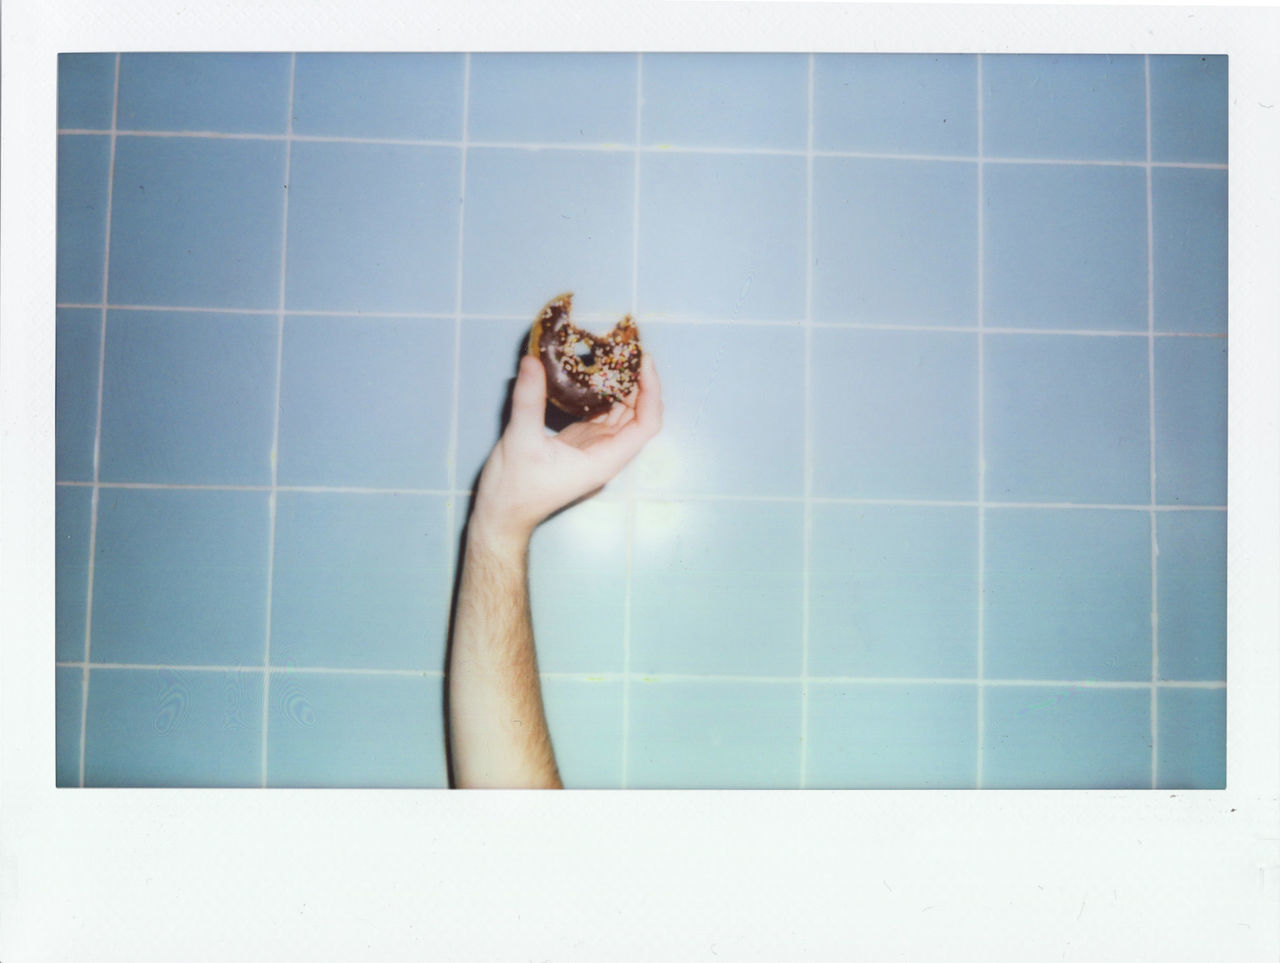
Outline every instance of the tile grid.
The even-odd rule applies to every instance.
[[[802,598],[801,625],[801,686],[800,767],[799,787],[803,789],[807,783],[809,732],[809,672],[811,569],[813,514],[812,486],[813,466],[812,344],[813,242],[814,109],[815,57],[812,53],[808,55],[807,74],[807,110],[805,300],[803,361],[804,365],[803,435]]]
[[[270,718],[271,648],[276,530],[278,499],[278,476],[281,394],[286,294],[289,203],[289,187],[292,177],[291,159],[293,142],[291,136],[285,140],[284,180],[278,308],[271,458],[271,485],[268,500],[268,545],[263,663],[264,667],[262,697],[260,764],[260,784],[264,789],[268,784],[269,727]],[[296,68],[296,54],[291,54],[287,120],[287,131],[290,136],[293,130],[294,96]]]
[[[1148,356],[1149,374],[1154,376],[1154,338],[1165,336],[1213,337],[1226,338],[1224,334],[1209,334],[1162,332],[1154,332],[1153,308],[1151,296],[1151,287],[1152,283],[1151,266],[1152,253],[1151,236],[1152,231],[1151,222],[1152,215],[1151,200],[1151,171],[1153,167],[1182,167],[1220,169],[1225,169],[1227,165],[1209,164],[1153,163],[1151,159],[1151,143],[1150,86],[1149,63],[1148,59],[1147,64],[1147,112],[1146,116],[1147,132],[1147,158],[1145,162],[1121,162],[1121,166],[1145,166],[1147,185],[1148,250],[1148,323],[1146,332],[1108,332],[1104,331],[1094,332],[1073,331],[1069,332],[1052,332],[1041,330],[1031,330],[1015,333],[1037,334],[1060,333],[1108,335],[1122,335],[1145,336],[1148,340]],[[1152,770],[1152,782],[1154,787],[1156,781],[1155,766],[1156,751],[1154,744],[1156,724],[1156,693],[1159,687],[1165,684],[1158,681],[1157,671],[1154,660],[1157,654],[1158,645],[1154,634],[1156,613],[1155,586],[1156,573],[1154,564],[1156,551],[1155,538],[1155,511],[1160,510],[1225,510],[1225,506],[1157,506],[1155,497],[1154,478],[1155,465],[1154,460],[1154,391],[1153,382],[1149,378],[1149,389],[1152,395],[1150,400],[1151,436],[1151,464],[1150,468],[1152,484],[1150,492],[1150,504],[1145,506],[1089,506],[1072,504],[1066,505],[1020,504],[1009,505],[1005,507],[1018,507],[1035,508],[1039,507],[1062,508],[1079,508],[1096,507],[1119,508],[1131,508],[1148,511],[1150,514],[1152,525],[1152,609],[1153,635],[1153,659],[1152,678],[1150,683],[1144,683],[1140,685],[1150,685],[1152,694],[1152,735],[1153,741]],[[102,367],[105,361],[104,352],[100,351],[99,364],[98,407],[98,423],[95,437],[94,458],[94,480],[91,484],[93,488],[90,535],[89,584],[88,600],[87,604],[91,615],[92,601],[93,561],[94,550],[93,546],[96,530],[96,519],[98,495],[100,487],[133,487],[239,489],[262,490],[262,486],[199,486],[130,484],[114,485],[100,483],[98,477],[98,461],[101,427],[102,387]],[[979,155],[977,159],[979,178],[979,258],[978,266],[979,278],[979,313],[978,324],[976,328],[948,328],[929,326],[917,326],[924,330],[956,330],[977,331],[980,346],[982,344],[984,331],[1002,331],[1006,329],[984,329],[981,312],[982,250],[981,246],[982,216],[981,212],[982,196],[982,169],[985,162],[1031,163],[1063,163],[1059,161],[1047,160],[1024,161],[1009,159],[987,159],[982,157],[981,118],[981,67],[982,59],[980,55],[978,59],[979,137]],[[804,497],[800,499],[783,499],[787,500],[799,500],[803,502],[805,513],[805,534],[806,544],[805,557],[806,561],[805,570],[806,581],[808,576],[808,545],[811,505],[815,502],[839,502],[893,504],[920,504],[919,502],[911,501],[843,499],[813,499],[809,490],[807,474],[809,470],[808,408],[809,400],[806,394],[806,454],[805,459],[806,481],[806,488]],[[636,171],[635,196],[636,218],[633,222],[633,242],[635,246],[632,259],[638,258],[638,216],[639,194],[639,169],[641,155],[645,150],[640,143],[640,106],[642,101],[640,83],[640,76],[638,70],[637,81],[637,94],[636,143],[634,147]],[[809,199],[810,235],[808,242],[810,248],[812,243],[811,232],[812,177],[813,157],[817,154],[837,156],[874,156],[872,155],[851,154],[847,152],[814,152],[812,144],[812,109],[813,59],[810,55],[809,97],[810,125],[808,149],[803,153],[807,161],[809,173]],[[85,641],[85,660],[83,664],[83,669],[85,674],[81,723],[81,744],[80,748],[81,783],[83,786],[84,772],[84,740],[85,710],[88,698],[88,673],[91,662],[89,649],[90,639],[90,620],[86,618]],[[455,390],[452,432],[451,439],[451,452],[456,452],[457,410],[456,382],[458,367],[458,359],[456,353],[460,339],[460,327],[463,316],[459,299],[458,304],[458,310],[451,316],[455,322]],[[981,704],[981,689],[983,685],[990,684],[1070,685],[1077,685],[1082,684],[1077,682],[1054,682],[1042,680],[984,680],[979,670],[977,682],[979,686],[979,699]],[[116,111],[118,110],[119,76],[120,62],[117,54],[116,63],[116,83],[112,122],[112,128],[109,134],[112,144],[112,170],[114,166],[114,149],[116,136],[120,133],[130,133],[118,131],[116,127]],[[632,527],[634,523],[634,487],[629,484],[627,496],[631,518],[628,530],[628,548],[627,591],[629,606],[630,584],[630,558]],[[806,316],[804,320],[806,347],[805,361],[807,367],[809,360],[811,329],[814,324],[811,318],[808,300],[810,296],[810,283],[807,277],[806,290]],[[84,305],[88,307],[101,308],[103,320],[101,338],[105,345],[105,337],[106,315],[109,304],[106,288],[106,266],[104,266],[104,285],[103,300],[101,305]],[[456,464],[451,466],[451,480],[449,492],[430,491],[431,494],[447,494],[452,498],[458,495],[464,495],[470,492],[459,492],[456,480]],[[276,493],[280,490],[287,490],[278,488],[275,483],[275,448],[273,444],[272,486],[268,489],[271,493],[271,502],[273,529]],[[111,179],[109,174],[109,179],[107,203],[107,238],[108,252],[105,263],[109,266],[109,253],[111,216]],[[281,331],[286,314],[299,313],[286,311],[284,307],[283,278],[282,280],[280,307],[274,311],[265,311],[261,313],[278,314]],[[1167,683],[1174,686],[1188,687],[1220,687],[1222,683],[1213,682],[1201,683],[1175,683]],[[984,514],[986,507],[996,503],[986,503],[983,498],[984,490],[980,483],[978,505],[980,521]],[[722,153],[773,153],[792,154],[798,152],[790,151],[743,151],[739,150],[725,151],[716,150],[709,152]],[[981,582],[983,566],[981,564],[981,520],[980,523],[980,539],[979,550],[980,554],[979,577],[979,626],[981,626]],[[269,607],[270,603],[268,598],[268,659],[264,667],[264,677],[268,680],[273,669],[269,663],[269,637],[270,625]],[[463,152],[463,176],[465,185],[465,153],[467,145],[465,130],[466,112],[464,105],[464,131],[462,143],[454,146],[459,146]],[[900,325],[871,325],[863,324],[841,325],[820,325],[827,326],[902,328]],[[979,447],[979,462],[980,480],[984,466],[982,460],[981,412],[980,406]],[[365,140],[354,138],[307,137],[298,139],[334,141],[339,140]],[[636,290],[636,265],[633,260],[633,281],[632,290],[633,312],[635,308]],[[314,490],[335,491],[344,490],[373,492],[381,489],[325,489],[300,488],[297,490]],[[979,718],[979,781],[981,777],[981,708]],[[460,277],[462,269],[462,242],[460,225],[458,273]],[[579,145],[542,145],[549,148],[578,149],[592,149],[583,148]],[[981,407],[981,393],[982,352],[979,351],[979,403]],[[743,677],[756,679],[760,681],[774,680],[779,681],[795,681],[780,677]],[[800,678],[801,684],[807,688],[809,681],[806,666],[802,671]],[[578,677],[573,674],[543,673],[547,677],[560,677],[571,678]],[[311,671],[358,672],[362,670],[344,670],[312,669],[300,671]],[[278,408],[279,374],[279,355],[277,355],[277,410]],[[894,680],[858,679],[845,681],[873,682]],[[153,306],[137,306],[141,310],[164,310]],[[627,713],[624,706],[624,755],[626,743],[625,732]],[[1094,686],[1107,686],[1109,683],[1087,682],[1083,684]],[[808,593],[806,584],[805,601],[805,617],[807,621],[807,614]],[[173,134],[168,136],[201,136],[183,132]],[[1102,164],[1110,164],[1114,162],[1067,162],[1071,163]],[[937,681],[948,682],[964,680],[908,680],[913,682],[924,681]],[[523,144],[509,146],[528,149],[533,145]],[[628,668],[623,677],[624,681],[629,683],[629,663]],[[328,314],[353,314],[356,312],[321,312]],[[979,665],[981,665],[981,633],[979,639]],[[373,142],[384,143],[389,141],[382,139],[367,139]],[[263,767],[265,772],[265,724],[264,727],[264,760]],[[285,139],[290,143],[294,139],[291,132]],[[381,672],[385,671],[394,673],[399,670],[371,670],[375,672]],[[655,679],[679,678],[666,676],[655,676]],[[802,760],[801,774],[802,784],[804,776],[804,765]],[[59,482],[59,484],[74,484],[87,485],[91,483],[71,483]],[[278,409],[277,411],[276,437],[278,440]],[[451,499],[449,507],[451,518],[453,509],[453,504]],[[710,676],[694,676],[688,678],[715,678]],[[212,308],[210,309],[193,309],[200,310],[218,311],[223,309]],[[1128,687],[1130,683],[1115,683],[1122,687]],[[206,666],[183,667],[186,668],[214,668]],[[841,681],[834,678],[814,681]],[[286,210],[285,216],[287,228],[287,197],[285,198]],[[753,323],[735,319],[734,323]],[[786,322],[758,322],[765,324],[784,323]],[[136,132],[143,136],[154,132]],[[76,663],[59,663],[59,665],[76,665]],[[940,160],[945,158],[930,157],[926,159]],[[140,668],[137,666],[120,666],[124,668]],[[102,134],[102,131],[92,131],[88,133]],[[600,674],[593,674],[591,678],[598,678]],[[425,315],[413,314],[408,316],[417,317]],[[228,667],[242,670],[246,667]],[[953,504],[971,504],[973,503],[959,502]],[[264,718],[266,713],[264,692]],[[972,158],[960,158],[959,159],[972,161]],[[812,267],[806,267],[806,273],[810,271]],[[270,572],[271,566],[269,565],[268,579],[270,579]],[[62,307],[69,307],[74,305],[58,305]],[[96,667],[111,667],[104,664]],[[667,152],[673,148],[662,148]],[[222,137],[227,135],[207,135]],[[420,143],[416,141],[410,141],[406,143]],[[499,144],[485,146],[504,146]],[[629,617],[627,623],[629,635]],[[1008,329],[1012,334],[1015,329]],[[292,96],[292,79],[291,81],[291,98]],[[74,131],[63,131],[63,133],[69,133]],[[178,310],[194,310],[179,308]],[[716,322],[699,322],[703,323],[718,323]],[[888,155],[873,155],[877,156],[890,156]],[[709,496],[714,498],[723,496]],[[114,306],[125,308],[126,306]],[[290,129],[292,124],[290,120]]]
[[[637,507],[635,476],[633,471],[628,471],[624,496],[625,504],[625,542],[623,620],[623,669],[622,678],[620,788],[627,788],[629,773],[630,718],[632,577]],[[643,53],[639,51],[636,55],[636,76],[633,162],[631,308],[633,317],[638,312],[639,235],[643,85]]]
[[[1145,182],[1147,249],[1147,353],[1148,371],[1150,546],[1151,652],[1150,726],[1151,752],[1151,789],[1158,787],[1158,699],[1159,658],[1157,540],[1156,489],[1156,447],[1154,331],[1154,222],[1152,176],[1152,126],[1150,56],[1144,55],[1145,137]]]
[[[121,54],[115,54],[107,190],[100,326],[96,415],[93,454],[93,487],[90,506],[84,650],[80,715],[78,783],[81,788],[85,786],[87,720],[92,652],[92,616],[98,511],[99,507],[99,481],[106,337],[109,297],[109,274],[112,212],[119,103]]]
[[[975,788],[982,789],[984,772],[985,713],[985,569],[986,470],[985,457],[985,365],[986,339],[984,335],[985,321],[985,214],[984,207],[985,171],[983,55],[977,54],[976,61],[976,131],[978,156],[977,163],[977,270],[976,293],[977,363],[977,485],[978,495],[977,518],[977,584],[976,625],[977,647],[975,672],[979,681],[976,687]]]

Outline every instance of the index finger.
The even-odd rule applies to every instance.
[[[545,371],[539,359],[525,354],[520,360],[512,392],[510,418],[507,429],[514,437],[527,438],[541,438],[544,423],[546,406],[546,390]]]

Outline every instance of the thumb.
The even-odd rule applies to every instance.
[[[508,431],[518,438],[540,437],[544,425],[546,402],[546,385],[545,372],[540,361],[533,356],[525,355],[520,361],[512,393],[511,413]]]

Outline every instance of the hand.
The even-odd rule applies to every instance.
[[[527,355],[521,359],[513,391],[510,422],[486,462],[479,481],[471,529],[505,542],[526,542],[538,524],[555,511],[597,491],[620,471],[661,428],[662,412],[661,387],[653,361],[647,353],[642,356],[638,387],[626,403],[615,403],[609,411],[590,420],[573,423],[554,436],[545,431],[546,377],[540,360]]]

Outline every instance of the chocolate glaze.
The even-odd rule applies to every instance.
[[[591,418],[608,411],[613,403],[624,401],[631,393],[637,382],[642,352],[636,327],[630,316],[623,317],[608,335],[597,336],[576,327],[569,322],[572,294],[566,293],[553,298],[544,308],[531,326],[527,351],[540,359],[546,371],[548,398],[556,407],[578,418]]]

